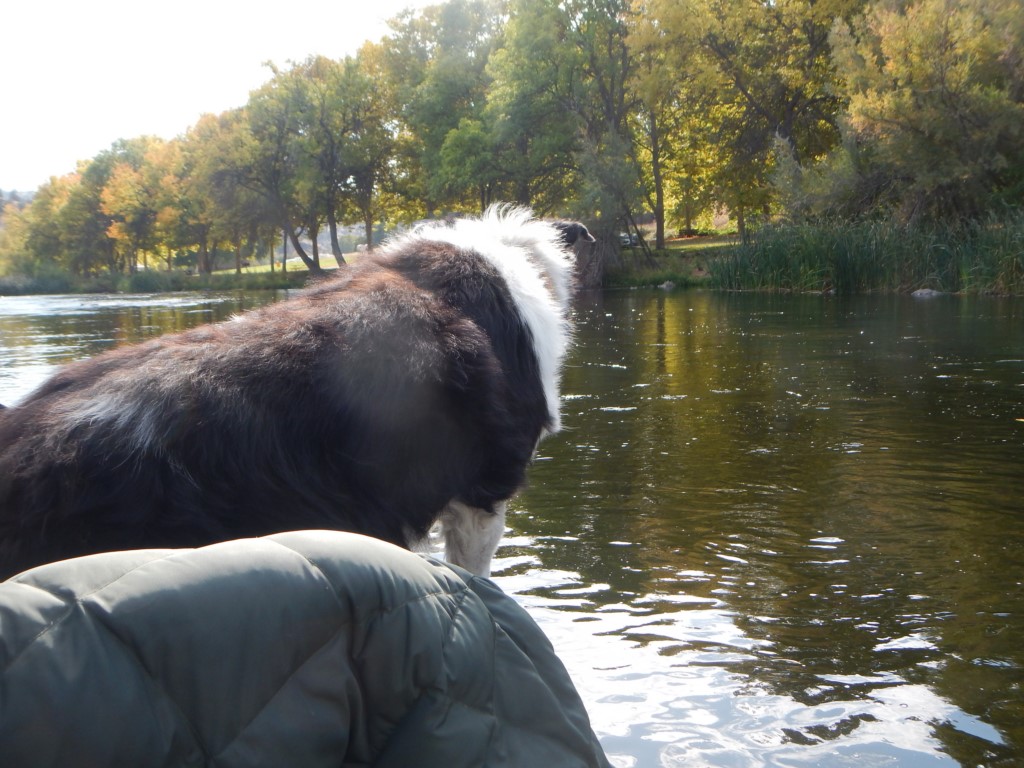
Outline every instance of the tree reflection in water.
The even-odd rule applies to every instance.
[[[879,763],[973,765],[1024,759],[1021,652],[1023,559],[1024,431],[1017,420],[1024,380],[1024,306],[1013,301],[954,299],[925,303],[901,297],[834,298],[700,293],[622,292],[582,298],[578,347],[565,374],[565,433],[547,441],[509,524],[521,538],[500,552],[510,559],[497,580],[538,612],[551,613],[548,631],[597,706],[591,711],[620,764],[685,763],[720,765]]]

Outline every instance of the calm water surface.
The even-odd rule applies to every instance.
[[[564,375],[564,432],[545,441],[530,476],[532,486],[514,503],[494,577],[539,620],[573,675],[608,754],[616,766],[1017,766],[1024,758],[1024,302],[991,299],[870,297],[850,299],[624,291],[582,297],[577,344]],[[279,297],[271,294],[0,298],[0,402],[13,403],[61,363],[125,342],[213,320]]]

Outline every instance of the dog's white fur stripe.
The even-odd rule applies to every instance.
[[[534,218],[530,210],[523,207],[492,205],[480,218],[456,220],[450,227],[428,224],[416,229],[409,237],[450,244],[479,254],[498,271],[508,286],[521,318],[531,333],[550,419],[550,432],[557,432],[561,428],[559,387],[561,365],[570,341],[568,314],[572,291],[572,259],[562,244],[560,232],[551,224]]]

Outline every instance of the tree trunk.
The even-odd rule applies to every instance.
[[[346,262],[342,251],[338,237],[338,233],[337,220],[332,210],[327,216],[332,254],[336,261],[339,267],[343,266]]]
[[[633,216],[632,212],[626,209],[625,216],[628,223],[627,232],[631,226],[636,235],[647,265],[653,268],[657,268],[657,263]]]
[[[364,210],[364,226],[368,252],[373,250],[373,220],[372,211],[368,206]]]
[[[321,275],[323,272],[319,265],[306,253],[299,242],[297,234],[291,226],[286,226],[285,231],[296,253],[307,267],[311,275]]]
[[[315,221],[311,221],[307,228],[311,236],[311,259],[319,271],[321,268],[319,253],[319,227]]]
[[[650,133],[652,153],[652,173],[655,197],[654,212],[656,228],[655,241],[655,248],[660,250],[665,248],[665,218],[664,185],[661,162],[660,132],[656,117],[652,114],[650,120]]]
[[[199,244],[199,251],[197,255],[197,272],[202,275],[211,273],[210,267],[209,248],[207,239],[204,235]]]
[[[596,242],[591,244],[577,243],[574,249],[575,261],[575,271],[579,286],[584,289],[593,289],[602,287],[607,262],[620,263],[618,254],[612,242],[613,233],[609,233],[604,237],[598,236]]]

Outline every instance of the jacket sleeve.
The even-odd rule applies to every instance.
[[[571,681],[543,635],[525,612],[490,582],[379,541],[352,534],[315,531],[224,543],[196,550],[157,550],[96,555],[37,568],[0,584],[0,741],[7,766],[366,766],[607,766]]]

